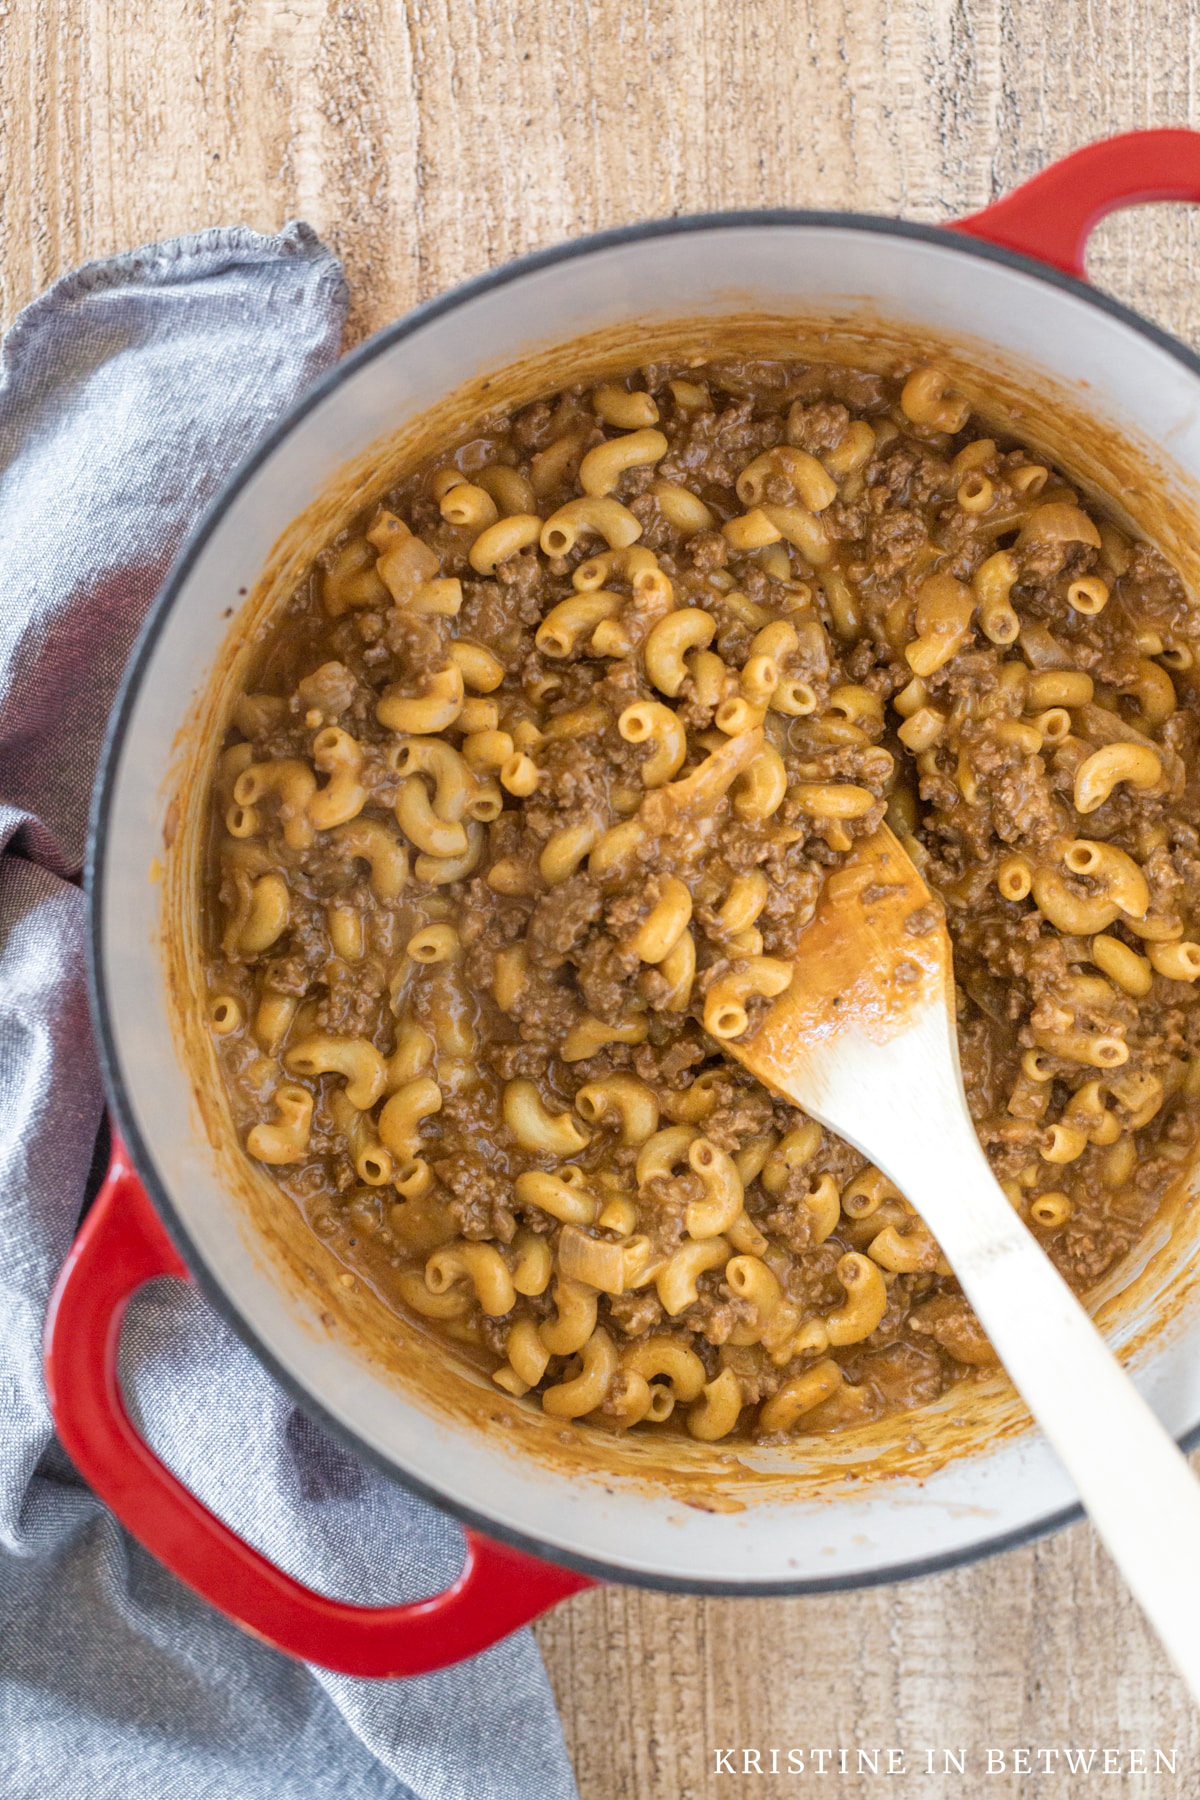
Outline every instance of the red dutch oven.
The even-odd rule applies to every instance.
[[[641,1443],[578,1430],[569,1464],[556,1459],[537,1408],[489,1421],[480,1376],[449,1373],[463,1391],[407,1380],[362,1353],[361,1322],[287,1280],[214,1106],[197,1104],[213,1083],[192,1052],[164,947],[164,911],[191,877],[149,881],[172,805],[182,821],[169,856],[185,860],[216,739],[197,730],[249,631],[318,542],[293,524],[322,510],[326,532],[348,517],[406,429],[446,411],[454,397],[527,398],[538,355],[559,346],[620,345],[627,366],[670,339],[672,314],[720,335],[730,318],[805,322],[830,320],[849,342],[931,346],[978,405],[1024,393],[1023,429],[1083,481],[1109,490],[1188,572],[1200,484],[1200,363],[1186,348],[1086,284],[1082,264],[1089,230],[1112,209],[1151,200],[1200,201],[1200,135],[1167,129],[1131,134],[1082,149],[982,212],[943,230],[859,215],[779,211],[686,218],[634,226],[541,253],[470,283],[379,333],[323,378],[239,471],[198,529],[160,595],[124,678],[98,779],[90,856],[94,1014],[118,1138],[107,1178],[60,1276],[46,1323],[46,1379],[59,1436],[82,1474],[141,1544],[217,1608],[284,1652],[358,1676],[416,1675],[470,1656],[596,1579],[732,1594],[801,1592],[915,1575],[1007,1546],[1076,1516],[1072,1489],[1002,1381],[973,1391],[974,1426],[926,1408],[921,1436],[948,1453],[883,1462],[852,1438],[813,1450],[682,1446],[674,1474]],[[466,1559],[448,1591],[414,1604],[369,1608],[329,1599],[286,1575],[233,1533],[168,1471],[134,1429],[117,1384],[118,1339],[129,1298],[156,1276],[194,1279],[305,1409],[354,1448],[465,1522]],[[1189,1442],[1200,1424],[1200,1302],[1189,1305],[1191,1245],[1184,1230],[1156,1243],[1112,1286],[1101,1321],[1137,1367],[1170,1429]]]

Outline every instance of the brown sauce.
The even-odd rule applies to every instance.
[[[323,552],[281,619],[234,714],[216,786],[206,908],[208,998],[235,1123],[319,1236],[390,1305],[411,1312],[533,1404],[607,1428],[766,1436],[837,1429],[922,1404],[995,1359],[913,1209],[851,1149],[770,1094],[721,1052],[766,1007],[827,879],[885,816],[945,905],[955,953],[963,1073],[980,1139],[1010,1198],[1074,1286],[1086,1292],[1136,1243],[1191,1150],[1200,1094],[1195,932],[1200,858],[1194,614],[1172,568],[1010,437],[993,438],[934,374],[745,362],[642,370],[616,395],[576,389],[496,419],[398,484]],[[840,1281],[848,1257],[867,1265],[875,1312]]]

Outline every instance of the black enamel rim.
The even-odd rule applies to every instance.
[[[443,314],[545,268],[646,239],[738,227],[834,228],[911,239],[1011,269],[1068,293],[1148,340],[1200,379],[1200,355],[1126,306],[1080,280],[1011,250],[948,229],[866,214],[769,208],[758,212],[719,212],[644,222],[585,237],[535,253],[483,274],[420,306],[361,344],[317,380],[226,481],[172,566],[133,647],[109,721],[92,797],[87,850],[89,994],[107,1100],[130,1157],[168,1233],[206,1299],[304,1412],[340,1443],[400,1485],[482,1535],[601,1581],[711,1596],[802,1595],[883,1585],[965,1566],[1035,1540],[1085,1516],[1078,1503],[967,1547],[850,1575],[817,1575],[744,1582],[651,1574],[577,1554],[498,1522],[442,1493],[370,1446],[323,1405],[261,1342],[253,1325],[233,1304],[194,1247],[137,1126],[120,1070],[102,956],[103,901],[109,844],[108,826],[130,715],[161,631],[192,569],[245,484],[293,431],[354,373]],[[1200,1445],[1200,1421],[1177,1440],[1185,1451]]]

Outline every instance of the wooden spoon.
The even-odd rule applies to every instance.
[[[818,909],[798,946],[792,983],[748,1036],[722,1046],[761,1080],[858,1148],[913,1201],[950,1263],[1008,1373],[1077,1487],[1092,1520],[1191,1692],[1200,1702],[1200,1489],[1177,1446],[1105,1346],[1085,1311],[1021,1221],[990,1171],[970,1120],[958,1060],[951,947],[940,908],[891,830],[883,826],[827,879]]]

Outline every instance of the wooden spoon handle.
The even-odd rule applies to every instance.
[[[920,1160],[902,1153],[888,1172],[919,1206],[927,1193],[941,1246],[1015,1385],[1071,1477],[1096,1528],[1195,1699],[1200,1703],[1200,1488],[1180,1450],[1104,1344],[1083,1307],[1020,1220],[996,1182],[972,1132],[945,1119],[940,1137],[926,1144]]]

